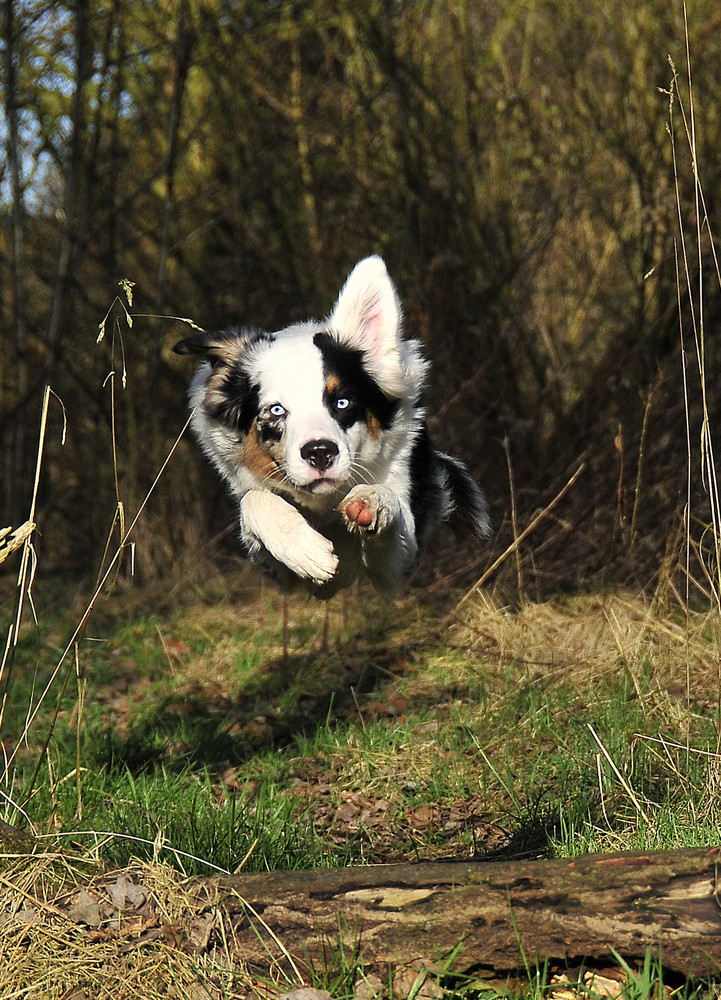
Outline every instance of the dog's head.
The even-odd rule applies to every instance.
[[[194,425],[203,447],[237,492],[259,486],[286,494],[307,505],[320,507],[353,484],[373,479],[383,463],[388,463],[411,427],[423,387],[425,366],[415,342],[401,339],[401,314],[395,291],[380,257],[370,257],[360,262],[351,273],[327,322],[311,321],[271,333],[249,330],[196,333],[174,345],[177,353],[199,355],[205,360],[191,387],[191,403],[196,409]]]

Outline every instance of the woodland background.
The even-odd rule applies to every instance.
[[[703,548],[709,507],[701,475],[701,432],[713,426],[718,408],[720,294],[710,234],[719,231],[721,146],[721,8],[716,0],[588,0],[494,0],[190,0],[5,1],[3,6],[0,195],[0,523],[25,521],[31,493],[43,386],[49,383],[65,409],[53,398],[37,512],[41,566],[59,569],[97,567],[121,501],[128,519],[137,509],[185,421],[189,364],[169,350],[188,327],[160,316],[187,317],[204,327],[235,322],[269,328],[328,312],[348,269],[366,253],[384,254],[405,306],[407,332],[422,339],[434,366],[428,404],[437,443],[466,459],[490,496],[499,550],[586,462],[584,472],[532,538],[512,572],[536,590],[616,579],[654,585],[662,568],[683,559],[684,513],[693,505],[695,544]],[[138,527],[134,569],[145,580],[234,553],[233,510],[187,435],[169,463]],[[133,326],[115,304],[100,343],[97,330],[125,279],[134,282]],[[699,209],[687,133],[690,111],[706,216]],[[701,338],[706,394],[701,393],[694,330]]]

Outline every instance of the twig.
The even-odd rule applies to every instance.
[[[544,509],[539,512],[525,528],[493,563],[488,567],[477,581],[460,599],[444,619],[441,625],[446,626],[478,591],[502,563],[513,553],[517,550],[519,546],[557,504],[576,481],[585,469],[587,463],[583,462],[554,498]]]
[[[503,445],[506,456],[509,483],[511,512],[511,523],[514,542],[517,542],[518,534],[516,500],[515,485],[508,436],[506,435],[503,440]],[[523,591],[523,581],[522,564],[520,552],[520,548],[516,543],[515,553],[517,584],[517,598],[520,603]]]

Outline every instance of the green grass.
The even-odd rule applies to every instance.
[[[280,599],[228,583],[176,595],[173,605],[150,606],[147,592],[130,592],[104,600],[68,666],[68,685],[61,670],[8,772],[0,818],[34,833],[46,848],[120,867],[159,860],[188,875],[317,867],[436,858],[565,856],[593,851],[691,847],[720,843],[717,673],[721,628],[715,616],[653,611],[641,600],[615,595],[558,600],[509,612],[484,597],[454,627],[439,630],[437,617],[411,599],[390,606],[359,590],[331,607],[331,649],[322,651],[323,608],[313,603],[292,603],[289,657],[283,658]],[[43,614],[43,583],[37,582],[40,625],[25,624],[13,668],[4,725],[6,756],[43,690],[74,627],[78,608],[48,600]],[[389,998],[425,994],[431,985],[457,997],[548,996],[555,988],[547,968],[508,982],[455,979],[451,963],[445,970],[411,969],[367,988]],[[341,934],[324,968],[311,971],[312,984],[349,997],[359,977],[370,975]],[[662,968],[650,959],[628,979],[627,997],[661,995]]]
[[[344,626],[340,609],[333,611],[333,649],[319,650],[323,611],[314,603],[293,605],[290,657],[282,658],[278,600],[248,605],[193,599],[170,610],[145,616],[126,600],[104,605],[102,624],[83,639],[60,705],[51,691],[12,772],[12,798],[24,808],[38,832],[64,837],[92,829],[113,834],[102,847],[106,860],[123,865],[131,855],[151,856],[158,844],[189,873],[215,867],[233,871],[250,850],[247,869],[287,868],[413,857],[462,856],[490,851],[566,854],[592,850],[693,846],[720,840],[721,812],[708,794],[719,766],[715,709],[701,678],[690,688],[687,666],[679,666],[661,640],[663,629],[651,628],[641,605],[630,604],[625,629],[647,630],[632,639],[633,658],[614,646],[616,631],[576,666],[579,651],[558,646],[558,621],[542,623],[544,615],[585,617],[591,633],[604,624],[596,606],[529,607],[514,617],[496,608],[493,627],[537,629],[522,658],[500,636],[480,644],[458,629],[439,637],[420,609],[410,601],[392,610],[363,594],[364,612]],[[7,731],[16,733],[52,671],[72,619],[58,615],[38,629],[28,626],[18,651],[6,717]],[[707,620],[699,623],[694,656],[713,658],[718,632]],[[19,819],[6,803],[6,819]]]

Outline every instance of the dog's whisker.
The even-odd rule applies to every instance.
[[[366,484],[372,481],[373,477],[372,471],[370,466],[365,465],[358,460],[355,460],[352,466],[351,473],[351,478],[354,485]]]

